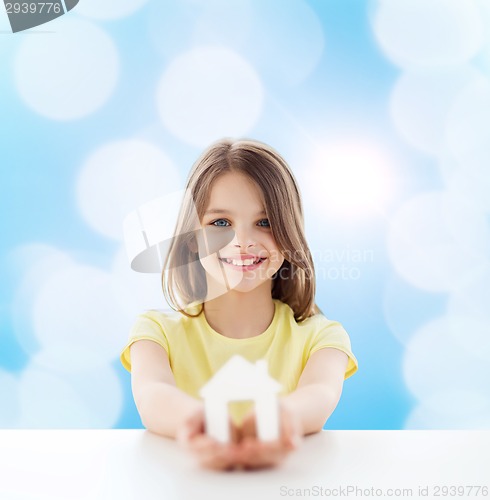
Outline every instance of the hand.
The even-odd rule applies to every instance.
[[[177,431],[176,437],[177,441],[196,456],[200,464],[205,467],[216,470],[229,470],[235,468],[237,461],[239,432],[236,426],[230,420],[231,432],[231,439],[230,443],[221,443],[210,437],[205,432],[205,424],[204,407],[201,403],[195,411],[190,414],[184,421],[182,425]]]
[[[237,455],[237,461],[244,469],[256,469],[276,466],[283,461],[290,452],[298,448],[302,441],[303,435],[300,419],[291,406],[287,405],[286,401],[279,399],[279,439],[273,441],[263,442],[258,439],[256,425],[255,414],[254,410],[250,411],[245,417],[239,430],[239,447]]]

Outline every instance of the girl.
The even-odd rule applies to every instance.
[[[320,431],[339,401],[344,380],[357,371],[357,361],[352,352],[348,335],[339,323],[327,319],[315,304],[315,278],[313,261],[304,234],[303,210],[299,189],[290,168],[278,153],[266,144],[250,140],[225,140],[212,144],[195,163],[188,178],[185,194],[172,241],[162,271],[164,296],[176,312],[166,313],[153,310],[139,316],[121,356],[121,363],[131,374],[133,396],[143,424],[150,431],[176,439],[196,455],[203,466],[218,469],[270,467],[280,463],[300,442],[304,435]],[[280,438],[273,442],[260,442],[256,434],[254,409],[241,405],[230,407],[233,441],[229,444],[218,443],[205,434],[203,401],[199,399],[199,390],[233,354],[239,354],[252,362],[266,358],[270,375],[282,384],[283,390],[279,396]]]

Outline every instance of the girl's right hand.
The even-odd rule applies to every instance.
[[[216,470],[231,470],[237,465],[238,451],[238,430],[235,425],[230,422],[232,434],[230,443],[223,444],[208,436],[205,432],[205,426],[204,405],[200,404],[183,422],[181,426],[177,431],[176,437],[177,441],[196,456],[200,464],[205,467]]]

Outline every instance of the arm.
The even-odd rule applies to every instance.
[[[204,406],[201,401],[190,396],[176,387],[175,379],[170,366],[167,352],[158,344],[150,340],[139,340],[131,345],[130,349],[131,357],[131,375],[133,397],[143,424],[150,432],[176,439],[193,452],[199,460],[201,464],[207,467],[220,470],[233,468],[236,463],[235,451],[233,445],[226,445],[216,442],[207,436],[204,431]]]
[[[177,430],[186,418],[200,409],[202,405],[200,401],[188,395],[176,387],[175,379],[171,370],[167,353],[163,347],[150,340],[139,340],[131,345],[130,349],[131,357],[131,381],[134,400],[143,424],[150,431],[168,437],[175,438]]]
[[[334,411],[340,399],[342,391],[345,371],[348,363],[348,355],[336,348],[323,348],[313,353],[310,357],[299,380],[296,390],[282,398],[282,402],[299,417],[304,435],[321,431],[326,421]]]

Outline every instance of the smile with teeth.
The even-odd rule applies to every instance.
[[[237,260],[224,258],[220,258],[220,260],[226,263],[231,264],[237,266],[247,266],[259,264],[266,259],[264,258],[251,259]]]

